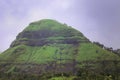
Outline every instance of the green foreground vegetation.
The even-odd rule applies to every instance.
[[[66,76],[62,75],[64,76],[56,75],[49,75],[45,74],[41,76],[36,75],[32,75],[28,74],[30,75],[24,74],[0,74],[0,80],[119,80],[120,78],[120,76],[117,77],[117,78],[111,75],[105,75],[107,76],[99,75],[90,75],[88,76],[84,74],[83,76],[74,76],[70,75],[72,76],[68,75]]]

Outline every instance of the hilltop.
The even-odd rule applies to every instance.
[[[1,67],[0,72],[9,73],[15,74],[14,73],[20,74],[24,73],[25,74],[35,75],[35,74],[39,75],[48,74],[54,75],[57,74],[76,75],[80,74],[82,75],[86,69],[94,72],[98,71],[98,74],[104,73],[106,72],[102,68],[103,65],[106,70],[113,70],[114,73],[114,68],[113,68],[115,64],[113,63],[120,60],[120,57],[116,54],[112,52],[102,48],[99,46],[93,43],[88,39],[79,31],[66,24],[62,24],[59,22],[55,20],[48,19],[44,19],[39,21],[30,23],[23,31],[18,34],[15,40],[11,43],[10,48],[5,51],[1,54],[0,55],[0,62],[1,60],[0,67]],[[111,74],[112,76],[112,72],[110,71],[111,72],[108,71],[107,74]],[[94,75],[96,74],[91,73]]]
[[[22,32],[18,35],[16,40],[11,44],[11,47],[21,44],[23,44],[31,46],[38,46],[51,43],[51,44],[54,43],[73,43],[71,42],[75,43],[76,41],[76,43],[80,41],[80,40],[83,41],[88,41],[86,37],[83,36],[83,34],[69,26],[65,25],[67,24],[62,24],[54,20],[46,19],[43,20],[31,23],[28,27],[23,30],[23,32]]]

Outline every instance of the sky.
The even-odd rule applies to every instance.
[[[16,37],[23,29],[29,25],[29,23],[43,19],[53,19],[58,21],[62,23],[66,23],[68,25],[73,27],[83,33],[90,41],[94,41],[99,42],[102,44],[103,44],[108,47],[112,47],[115,49],[120,48],[120,0],[0,0],[0,37],[1,35],[0,44],[0,52],[5,50],[9,48],[9,47],[13,40],[14,41]]]

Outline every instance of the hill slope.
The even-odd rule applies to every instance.
[[[16,73],[22,73],[22,72],[31,74],[41,74],[46,72],[53,73],[71,73],[76,74],[80,68],[84,67],[85,66],[87,61],[90,62],[91,66],[97,68],[95,67],[99,66],[98,62],[107,61],[119,61],[120,57],[117,55],[107,50],[103,49],[95,44],[91,43],[82,33],[69,26],[65,25],[67,24],[62,24],[54,20],[46,19],[44,19],[39,21],[31,23],[28,27],[25,28],[22,32],[18,34],[15,41],[13,41],[9,49],[0,54],[0,62],[1,60],[0,66],[3,67],[4,64],[4,68],[2,68],[1,67],[0,71],[7,73],[11,73],[9,72]]]

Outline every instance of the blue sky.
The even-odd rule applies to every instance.
[[[88,38],[92,41],[98,41],[103,44],[109,47],[113,47],[114,49],[119,48],[120,48],[120,35],[119,37],[120,31],[120,0],[0,0],[0,23],[1,27],[0,32],[1,39],[0,42],[0,51],[3,51],[7,49],[10,45],[13,40],[15,40],[16,37],[19,32],[20,32],[31,22],[46,18],[54,19],[57,20],[62,23],[65,23],[79,30],[80,31]]]

